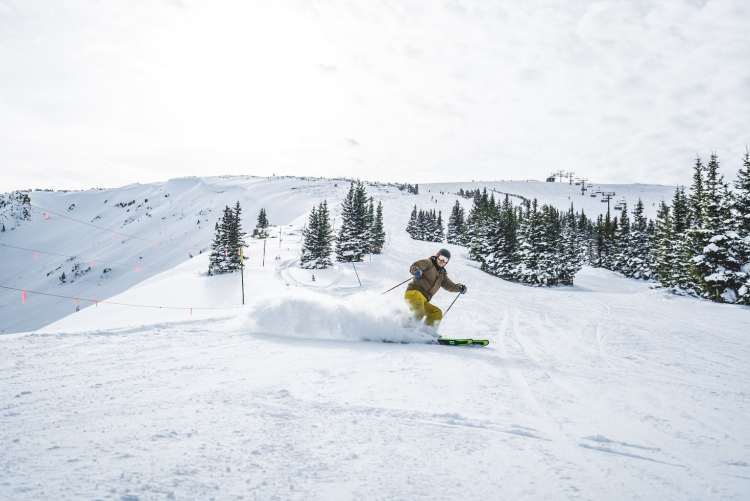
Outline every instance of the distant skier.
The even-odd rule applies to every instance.
[[[449,251],[441,248],[435,255],[428,258],[419,260],[411,265],[410,272],[414,277],[413,281],[409,284],[405,293],[405,298],[415,316],[419,320],[425,319],[425,324],[432,327],[436,330],[443,316],[442,310],[429,302],[441,287],[451,292],[466,293],[467,289],[466,285],[453,283],[447,276],[445,268],[449,261],[451,256]]]

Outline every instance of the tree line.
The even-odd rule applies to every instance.
[[[351,182],[349,190],[341,206],[341,224],[338,235],[334,236],[333,226],[330,221],[330,216],[326,200],[313,208],[303,231],[303,240],[301,262],[302,268],[325,268],[332,265],[331,257],[335,250],[336,260],[342,262],[361,262],[366,254],[381,254],[385,241],[385,233],[383,223],[383,212],[382,201],[375,205],[373,197],[368,197],[365,185],[361,181]]]
[[[474,202],[468,214],[457,200],[447,224],[447,242],[468,247],[470,258],[479,262],[484,271],[506,279],[537,285],[571,284],[576,273],[584,263],[608,269],[632,278],[654,280],[677,293],[703,297],[717,302],[750,304],[750,153],[746,153],[733,186],[726,182],[719,171],[719,159],[714,153],[705,165],[700,157],[695,160],[691,188],[677,187],[670,204],[661,201],[655,221],[645,217],[643,202],[639,199],[630,211],[625,203],[617,215],[600,215],[594,220],[572,208],[563,212],[549,205],[541,205],[535,200],[514,206],[506,195],[501,202],[483,190],[467,190]]]
[[[434,242],[443,242],[445,238],[445,229],[441,211],[429,210],[418,210],[416,204],[412,211],[406,230],[413,239]]]

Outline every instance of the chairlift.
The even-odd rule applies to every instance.
[[[616,204],[614,207],[615,210],[622,210],[623,208],[623,206],[619,204]]]

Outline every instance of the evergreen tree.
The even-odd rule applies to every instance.
[[[703,225],[703,211],[705,203],[705,197],[703,185],[704,173],[705,169],[700,158],[696,156],[696,161],[694,166],[693,179],[688,199],[689,205],[689,217],[688,224],[690,228],[701,228]]]
[[[229,270],[232,271],[239,270],[241,267],[242,258],[241,253],[242,248],[246,246],[245,238],[246,234],[242,231],[241,216],[242,209],[238,200],[231,214],[230,225],[229,224],[230,230],[228,237],[229,265]]]
[[[639,199],[633,211],[633,220],[629,237],[629,242],[626,254],[627,258],[625,265],[627,271],[626,276],[634,278],[647,279],[651,277],[650,259],[651,249],[648,231],[648,222],[644,215],[644,209],[642,201]]]
[[[412,239],[417,239],[418,233],[418,212],[415,204],[411,213],[409,221],[407,225],[406,230]]]
[[[683,188],[679,187],[675,192],[672,203],[672,271],[671,275],[672,279],[670,284],[689,292],[695,291],[698,286],[693,282],[691,270],[693,266],[692,259],[693,255],[691,242],[692,238],[689,233],[691,216],[688,196]]]
[[[303,239],[300,262],[302,268],[316,268],[313,263],[317,262],[318,255],[317,250],[317,235],[319,220],[317,207],[313,207],[308,217],[308,221],[302,231]]]
[[[364,255],[369,252],[369,247],[367,213],[367,199],[366,190],[362,182],[358,181],[352,183],[346,198],[342,203],[342,222],[336,244],[336,256],[338,261],[347,262],[357,262],[362,261]]]
[[[265,208],[261,208],[258,215],[257,220],[256,227],[252,235],[257,238],[268,238],[268,231],[269,223],[267,218],[267,214]]]
[[[224,273],[234,271],[240,269],[240,250],[245,244],[240,221],[241,209],[238,202],[234,210],[228,206],[225,207],[221,220],[215,224],[215,232],[214,239],[211,245],[211,252],[209,258],[209,267],[208,271],[209,275]]]
[[[731,207],[731,196],[718,171],[719,163],[716,154],[712,154],[706,170],[705,187],[705,200],[703,218],[704,226],[702,235],[706,244],[693,258],[695,265],[693,278],[698,284],[703,296],[715,301],[733,303],[737,301],[737,292],[740,287],[740,257],[738,253],[738,235],[732,228],[733,224],[729,207]]]
[[[662,285],[669,287],[675,284],[672,274],[673,268],[673,258],[674,246],[672,228],[672,217],[669,206],[663,201],[661,201],[657,214],[654,244],[655,265],[654,270],[656,277]]]
[[[743,165],[739,170],[734,184],[735,192],[734,206],[737,218],[737,230],[742,237],[747,237],[750,233],[750,151],[746,151],[743,161]]]
[[[216,273],[222,273],[224,268],[223,261],[223,247],[222,245],[223,237],[221,232],[222,230],[218,222],[216,221],[214,231],[215,229],[214,238],[211,245],[211,251],[209,257],[209,263],[208,274],[212,275]]]
[[[438,242],[443,242],[445,238],[445,228],[443,223],[441,211],[438,211],[438,215],[435,224],[434,238],[433,241]]]
[[[332,265],[331,257],[333,245],[333,231],[331,226],[329,212],[327,206],[327,201],[322,201],[318,207],[313,207],[309,217],[308,222],[303,231],[303,243],[301,261],[301,267],[309,269],[323,269]]]
[[[558,266],[558,274],[560,283],[564,285],[572,285],[575,274],[581,269],[583,258],[583,250],[581,245],[575,212],[572,204],[565,216],[560,243],[560,260]]]
[[[456,200],[450,215],[447,228],[448,231],[447,238],[448,243],[455,244],[463,244],[463,235],[465,231],[464,210],[458,200]]]
[[[375,254],[380,254],[384,246],[386,237],[384,229],[383,218],[383,213],[382,202],[379,201],[377,207],[371,233],[372,237],[371,248],[371,252]]]
[[[627,209],[627,203],[623,202],[620,216],[615,236],[615,240],[616,248],[613,263],[613,270],[624,274],[629,277],[632,271],[629,269],[630,241],[630,222]]]
[[[365,253],[373,253],[372,249],[374,248],[373,241],[373,228],[375,217],[375,209],[374,202],[371,196],[366,206],[365,215],[365,222],[364,239],[366,240],[367,252]]]
[[[743,281],[738,290],[738,297],[737,302],[743,304],[750,305],[750,150],[745,153],[742,167],[738,170],[737,178],[734,185],[735,189],[734,206],[736,217],[736,230],[738,239],[737,246],[738,248],[737,253],[742,264],[739,272],[745,276],[738,274],[738,280]]]

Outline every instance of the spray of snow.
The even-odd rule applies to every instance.
[[[434,339],[430,329],[415,321],[405,307],[394,306],[394,302],[385,300],[381,294],[364,293],[342,297],[335,297],[313,291],[295,290],[284,296],[266,299],[256,304],[243,321],[245,330],[257,334],[321,340],[356,341],[412,342],[427,342]]]

